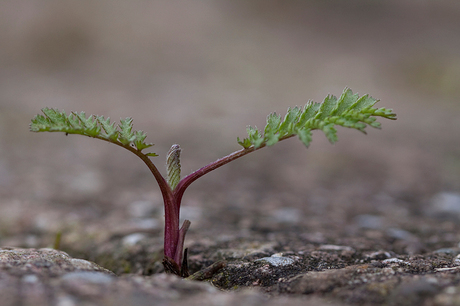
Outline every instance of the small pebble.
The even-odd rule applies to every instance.
[[[385,251],[376,251],[378,252],[374,252],[367,255],[368,258],[371,259],[378,260],[391,258],[391,254],[389,252]]]
[[[390,237],[395,239],[408,241],[409,240],[413,240],[414,238],[414,236],[409,232],[408,231],[397,228],[389,228],[386,232],[386,234]]]
[[[324,251],[354,251],[354,249],[348,246],[332,245],[322,245],[317,249]]]
[[[123,246],[128,247],[136,245],[138,243],[146,238],[146,235],[141,233],[134,233],[129,235],[128,235],[123,238],[122,241]]]
[[[108,284],[112,282],[113,282],[114,278],[113,276],[103,273],[99,272],[85,271],[77,271],[79,272],[74,272],[68,273],[61,277],[62,280],[68,282],[78,281],[89,282],[95,284]]]
[[[390,259],[383,260],[382,263],[387,264],[397,264],[402,265],[402,264],[406,265],[410,265],[410,263],[397,258],[388,258]]]
[[[431,200],[430,206],[427,210],[426,213],[431,216],[440,218],[449,219],[460,219],[460,193],[448,192],[440,192],[434,196]]]
[[[286,207],[288,208],[282,208],[274,210],[271,214],[271,216],[274,222],[279,223],[295,224],[300,222],[302,217],[302,213],[299,209]]]
[[[436,250],[432,253],[440,254],[455,255],[459,254],[458,253],[458,251],[451,248],[442,248],[440,249]]]
[[[373,215],[363,214],[355,217],[354,220],[358,227],[366,229],[379,229],[383,228],[383,225],[384,221],[383,217]]]
[[[284,257],[279,254],[275,254],[270,257],[266,257],[255,260],[256,262],[261,261],[269,263],[270,265],[278,267],[279,266],[285,266],[293,264],[295,262],[293,259],[286,257]]]

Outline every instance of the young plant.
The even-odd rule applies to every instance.
[[[93,115],[87,117],[84,112],[72,112],[68,114],[55,109],[47,108],[42,109],[43,115],[38,115],[33,118],[29,129],[34,132],[63,132],[67,134],[78,134],[106,141],[124,148],[138,156],[147,166],[157,181],[163,197],[165,214],[164,247],[164,258],[163,262],[166,271],[185,277],[188,276],[187,255],[183,249],[185,236],[191,222],[186,219],[180,227],[179,216],[182,199],[185,191],[194,181],[213,170],[241,157],[267,146],[271,146],[280,141],[297,136],[306,147],[310,145],[313,130],[322,130],[331,143],[337,142],[336,125],[355,129],[364,133],[367,125],[380,129],[380,123],[376,121],[376,117],[381,117],[389,119],[397,119],[391,109],[381,108],[374,108],[374,103],[379,102],[368,95],[360,97],[346,87],[341,96],[337,98],[331,95],[327,96],[321,104],[310,101],[302,108],[297,107],[289,108],[284,118],[275,113],[269,115],[263,133],[251,126],[247,127],[247,138],[236,140],[243,148],[213,162],[197,170],[181,179],[180,148],[176,143],[172,146],[167,155],[167,174],[165,179],[149,157],[159,156],[155,153],[144,153],[143,150],[152,147],[152,143],[145,143],[146,134],[142,131],[134,131],[131,118],[121,119],[119,124],[111,123],[109,118]]]

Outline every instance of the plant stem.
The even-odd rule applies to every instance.
[[[207,165],[195,171],[182,179],[174,190],[173,192],[180,209],[181,199],[186,189],[195,181],[199,178],[208,173],[228,163],[246,155],[262,148],[266,146],[266,144],[262,144],[261,146],[256,149],[253,146],[236,151]],[[295,135],[285,135],[278,140],[281,141],[292,137]]]
[[[176,251],[174,259],[180,266],[182,264],[183,248],[186,233],[191,223],[189,220],[185,220],[181,228],[180,228],[176,247]]]
[[[185,233],[189,225],[183,230],[179,230],[179,210],[180,206],[170,187],[164,178],[152,162],[149,157],[134,148],[129,146],[125,147],[142,159],[149,168],[156,179],[161,191],[163,197],[165,214],[164,250],[165,255],[175,260],[179,257],[179,265],[182,255],[182,248],[179,244],[184,242]],[[180,251],[180,255],[176,254]]]
[[[179,230],[179,224],[180,216],[179,214],[182,198],[185,191],[194,181],[206,174],[228,163],[266,146],[264,143],[258,148],[251,147],[242,149],[234,152],[207,165],[195,171],[181,180],[173,191],[168,183],[155,166],[147,155],[129,145],[125,145],[119,142],[114,142],[104,138],[96,136],[96,138],[121,146],[130,151],[140,158],[147,166],[156,179],[162,194],[164,202],[165,216],[164,256],[171,259],[180,267],[182,263],[183,247],[186,233],[190,225],[190,221],[186,219]],[[278,140],[280,141],[292,137],[293,135],[285,135]]]
[[[148,156],[143,153],[135,148],[129,145],[125,145],[120,142],[111,140],[98,136],[92,136],[84,135],[92,138],[96,138],[122,147],[133,153],[141,159],[147,166],[155,178],[160,188],[163,198],[172,198],[172,191],[164,178]]]
[[[183,195],[186,189],[191,184],[199,178],[208,173],[230,162],[248,154],[255,151],[254,147],[250,147],[250,148],[238,150],[203,167],[195,171],[182,179],[177,186],[174,191],[174,195],[177,201],[180,203]],[[258,148],[259,149],[266,145],[264,145]]]
[[[185,234],[190,224],[188,220],[188,226],[185,227],[185,221],[184,224],[183,229],[179,229],[179,212],[180,204],[177,203],[177,200],[167,182],[153,163],[148,156],[130,145],[124,145],[121,143],[108,141],[109,142],[120,146],[130,151],[140,158],[147,166],[155,178],[158,184],[163,197],[165,214],[164,250],[165,255],[175,260],[179,259],[178,265],[179,264],[182,256],[182,251]],[[101,137],[96,137],[96,138],[107,141],[107,140]],[[176,254],[180,252],[180,255]]]

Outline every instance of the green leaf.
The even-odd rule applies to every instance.
[[[364,95],[355,102],[355,103],[349,108],[359,112],[359,111],[366,110],[366,109],[370,110],[374,104],[378,102],[378,100],[374,99],[368,95]]]
[[[322,130],[325,134],[326,138],[332,143],[334,143],[338,140],[337,135],[337,130],[334,128],[334,124],[332,123],[330,124],[328,124],[323,127]]]
[[[322,104],[311,101],[308,101],[306,105],[304,107],[301,114],[298,122],[296,125],[297,128],[301,128],[304,127],[308,120],[315,117],[319,110]]]
[[[300,109],[297,107],[293,108],[289,108],[285,117],[283,121],[280,125],[278,131],[279,136],[282,137],[288,135],[292,135],[295,131],[294,132],[294,127],[295,127],[301,114]]]
[[[118,137],[118,133],[115,123],[110,123],[110,118],[104,119],[104,117],[102,116],[98,116],[97,119],[102,128],[105,132],[105,137],[114,141],[116,141]]]
[[[135,137],[133,142],[136,148],[140,151],[146,148],[153,146],[153,144],[151,143],[145,143],[145,141],[144,141],[147,136],[146,133],[140,130],[134,133],[134,137]]]
[[[127,145],[133,141],[134,141],[135,137],[134,133],[132,131],[133,126],[132,125],[133,119],[129,117],[125,118],[127,119],[122,119],[120,120],[120,124],[117,126],[121,129],[120,130],[119,140],[122,144]]]
[[[358,99],[359,98],[358,94],[353,94],[353,93],[349,88],[345,88],[345,89],[342,94],[338,100],[336,108],[331,112],[331,116],[336,115],[340,115],[345,111],[349,109]]]
[[[298,130],[298,136],[299,138],[303,143],[306,147],[310,147],[309,146],[312,140],[312,134],[311,129],[307,128],[303,128]]]
[[[388,119],[392,119],[395,120],[396,118],[396,114],[394,114],[392,109],[380,108],[378,109],[377,109],[373,112],[372,113],[373,116],[380,116]]]
[[[323,120],[328,117],[335,108],[337,105],[337,99],[336,97],[332,95],[328,95],[324,100],[315,118],[318,119]]]
[[[264,140],[269,147],[277,142],[278,142],[279,137],[277,133],[278,130],[281,122],[281,117],[275,113],[271,113],[267,118],[267,125],[265,126],[264,133]]]
[[[281,140],[297,135],[302,142],[308,147],[312,139],[312,130],[321,130],[332,144],[338,140],[336,126],[341,126],[355,129],[364,133],[367,126],[378,128],[382,127],[379,121],[375,121],[378,117],[395,120],[396,116],[391,109],[372,107],[379,101],[367,95],[360,97],[352,92],[349,88],[345,88],[339,99],[332,95],[328,95],[322,103],[318,103],[310,101],[302,108],[289,108],[285,117],[282,121],[279,115],[274,113],[268,116],[263,137],[257,129],[247,128],[248,137],[242,140],[238,139],[238,143],[247,149],[251,147],[258,148],[264,145],[270,146]]]
[[[247,128],[248,137],[251,143],[256,149],[260,147],[264,142],[264,138],[262,137],[260,133],[257,129],[250,126]]]
[[[146,134],[142,131],[133,131],[132,120],[131,118],[122,119],[118,125],[110,122],[110,118],[105,119],[103,116],[96,116],[94,115],[88,116],[83,112],[72,112],[68,115],[64,112],[51,108],[42,108],[43,115],[38,114],[33,118],[29,127],[32,132],[63,132],[67,134],[78,134],[90,137],[101,139],[126,147],[134,146],[139,152],[154,145],[145,142]],[[146,156],[158,156],[154,153],[147,153]]]
[[[237,137],[237,142],[242,146],[243,146],[244,149],[248,149],[249,148],[253,145],[251,141],[250,142],[249,138],[246,138],[242,140],[241,141],[239,137]]]

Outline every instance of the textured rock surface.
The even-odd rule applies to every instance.
[[[104,273],[114,275],[113,273],[108,270],[101,267],[94,263],[81,259],[75,259],[71,257],[66,253],[58,250],[44,248],[40,249],[4,248],[0,248],[0,271],[5,272],[9,274],[21,276],[32,274],[37,276],[50,277],[60,276],[66,273],[77,271],[87,271]]]
[[[192,281],[165,274],[157,274],[150,276],[127,274],[116,276],[111,272],[89,261],[73,258],[61,251],[50,249],[24,249],[6,248],[0,249],[0,295],[4,306],[23,305],[27,306],[64,305],[151,305],[152,301],[157,305],[180,305],[186,300],[189,305],[258,305],[262,303],[269,305],[303,305],[310,303],[317,305],[348,305],[352,304],[367,305],[418,305],[429,300],[432,305],[449,305],[460,297],[458,266],[456,252],[436,252],[431,255],[383,259],[379,254],[349,256],[341,247],[324,245],[323,249],[328,249],[315,260],[313,254],[301,256],[275,254],[266,258],[230,260],[228,265],[205,282]],[[269,259],[282,259],[284,264],[272,263]],[[357,261],[368,262],[357,265],[352,263]]]
[[[19,305],[28,306],[71,305],[144,305],[182,305],[185,298],[188,305],[234,305],[240,303],[247,305],[255,305],[268,302],[267,296],[254,290],[246,290],[236,294],[222,292],[215,287],[208,283],[185,280],[172,275],[160,274],[152,276],[128,275],[117,277],[111,272],[91,262],[85,260],[72,258],[63,252],[51,249],[35,249],[1,248],[0,253],[0,306],[14,306]],[[270,300],[269,305],[282,305],[283,299]],[[294,298],[293,305],[297,303]]]

